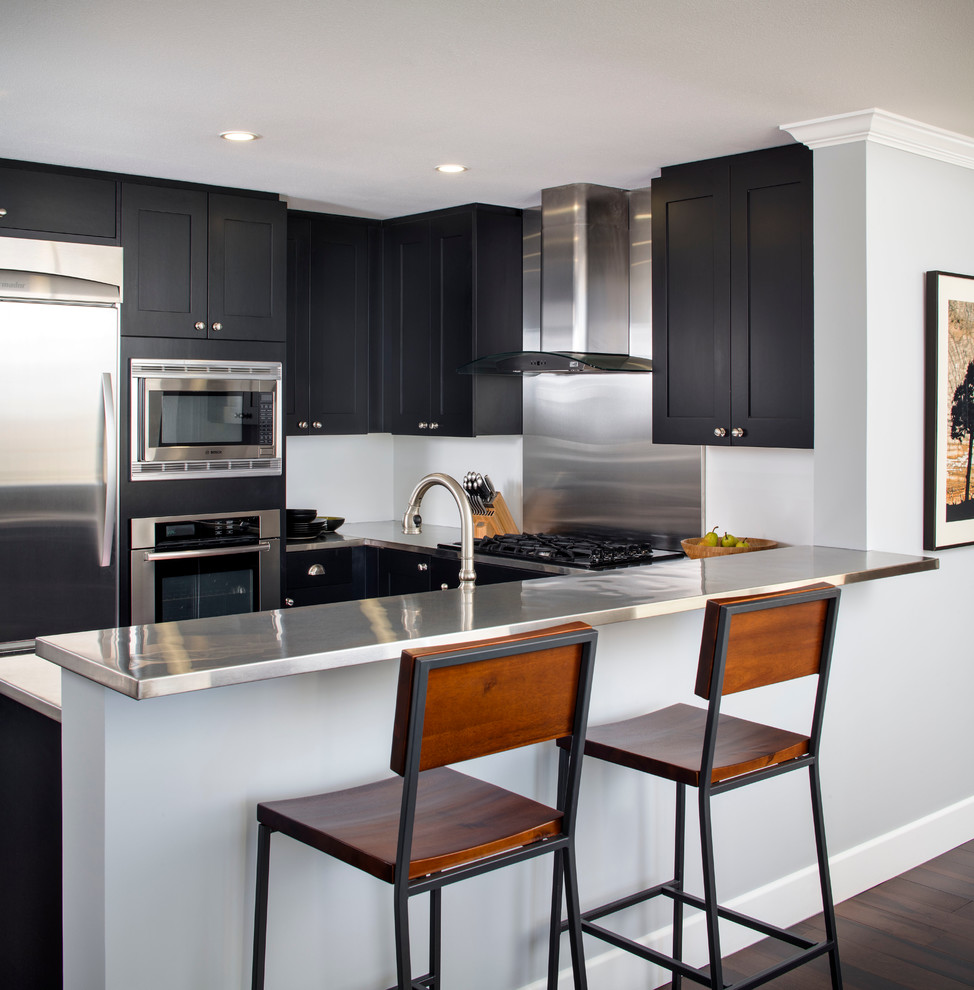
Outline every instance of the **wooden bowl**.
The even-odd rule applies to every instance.
[[[771,549],[778,546],[777,541],[745,537],[748,547],[732,547],[708,546],[704,544],[704,538],[691,538],[682,540],[681,544],[684,551],[689,558],[696,559]]]

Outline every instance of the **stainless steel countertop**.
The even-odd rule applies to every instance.
[[[30,653],[0,657],[0,693],[52,719],[60,721],[61,709],[61,668]]]
[[[881,552],[802,546],[698,560],[666,560],[645,566],[528,581],[428,593],[62,635],[37,640],[37,655],[132,698],[142,699],[396,658],[404,647],[466,641],[527,630],[576,618],[597,625],[701,608],[708,597],[796,586],[821,579],[840,585],[936,569],[938,559]],[[342,542],[356,540],[424,550],[456,539],[456,529],[429,526],[420,537],[404,537],[393,522],[345,528]]]

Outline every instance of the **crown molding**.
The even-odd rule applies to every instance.
[[[798,141],[814,149],[862,141],[869,141],[968,168],[974,168],[974,138],[930,125],[879,109],[865,110],[782,125],[779,129],[790,134]]]

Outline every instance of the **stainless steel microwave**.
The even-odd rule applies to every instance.
[[[234,476],[243,473],[251,475],[280,475],[282,471],[281,362],[133,360],[131,366],[131,480],[142,480]]]

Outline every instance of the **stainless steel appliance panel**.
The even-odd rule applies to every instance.
[[[29,647],[36,636],[114,626],[117,621],[115,538],[117,527],[117,427],[116,418],[119,323],[117,287],[6,270],[0,276],[0,326],[0,342],[6,371],[0,391],[0,416],[4,425],[0,478],[0,650]],[[57,302],[71,297],[108,302]]]
[[[283,457],[281,392],[282,366],[280,362],[255,363],[238,361],[131,360],[131,477],[133,481],[199,478],[226,475],[274,476],[282,473]]]
[[[281,606],[280,514],[278,510],[249,512],[215,513],[207,517],[184,515],[131,520],[131,623],[139,624],[276,609]],[[190,547],[189,540],[172,548],[157,538],[160,528],[177,528],[182,524],[212,524],[217,528],[253,520],[253,539],[244,545],[228,540],[222,546],[219,536]]]
[[[524,531],[618,534],[649,539],[657,547],[679,548],[679,539],[702,533],[702,450],[695,446],[652,444],[652,374],[601,376],[525,376],[523,384],[524,408],[523,470],[524,474]],[[651,358],[651,226],[650,189],[630,192],[629,354]],[[531,215],[525,222],[525,238],[536,244],[537,218]],[[525,291],[537,290],[537,275],[530,275],[526,250]],[[535,339],[538,330],[526,321],[525,342]],[[538,310],[526,299],[525,314]]]

